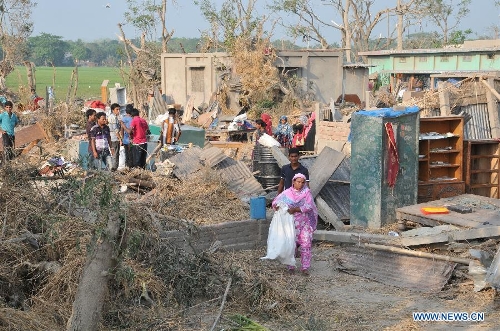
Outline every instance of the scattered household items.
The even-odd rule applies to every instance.
[[[75,163],[65,161],[63,157],[53,157],[41,165],[38,170],[38,175],[45,177],[62,177],[69,173],[77,167]]]
[[[422,213],[426,215],[435,214],[447,214],[449,213],[449,209],[445,207],[422,207],[421,209]]]
[[[218,114],[214,118],[213,113],[209,116],[204,113],[198,119],[198,124],[201,121],[206,121],[210,120],[210,123],[207,128],[206,134],[208,141],[233,141],[244,142],[249,141],[253,138],[251,136],[256,129],[254,125],[247,119],[247,114],[245,113],[235,116]]]

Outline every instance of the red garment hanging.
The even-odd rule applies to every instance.
[[[394,135],[393,127],[391,123],[387,122],[385,125],[386,132],[388,136],[388,150],[387,161],[388,159],[387,166],[387,182],[389,187],[394,188],[399,169],[399,159],[397,151],[397,148]]]

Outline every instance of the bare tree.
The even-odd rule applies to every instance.
[[[129,68],[127,75],[132,101],[138,108],[147,102],[148,93],[158,84],[160,78],[158,73],[160,72],[160,52],[168,52],[168,43],[174,33],[174,30],[169,31],[166,26],[166,19],[167,3],[177,4],[175,0],[168,1],[162,0],[160,4],[153,0],[127,0],[128,6],[128,10],[125,14],[125,18],[127,23],[131,24],[141,31],[141,36],[138,45],[126,37],[124,32],[122,23],[118,24],[121,34],[119,38],[123,42]],[[161,39],[161,48],[157,46],[156,37],[157,33],[157,29],[160,29]]]
[[[13,71],[16,64],[24,63],[27,56],[27,47],[26,43],[27,39],[32,33],[33,25],[31,18],[32,10],[36,4],[30,0],[0,0],[0,41],[3,54],[0,64],[0,89],[5,89],[5,78]]]
[[[323,0],[321,4],[333,8],[332,17],[339,16],[343,24],[337,23],[333,20],[322,19],[319,15],[325,16],[324,12],[317,9],[313,0],[274,0],[270,8],[276,11],[288,13],[298,16],[298,22],[287,28],[291,36],[296,37],[301,35],[308,35],[312,34],[314,39],[319,41],[323,49],[329,48],[329,44],[324,36],[325,29],[333,28],[339,30],[342,36],[342,48],[345,49],[346,61],[350,63],[353,59],[357,59],[357,52],[373,49],[378,49],[390,46],[392,37],[395,33],[394,29],[385,39],[379,38],[375,40],[372,37],[373,30],[386,18],[388,19],[390,14],[396,13],[401,16],[401,20],[405,24],[399,24],[399,34],[402,40],[403,31],[409,22],[402,17],[412,11],[416,0],[410,0],[403,3],[399,1],[397,7],[391,7],[377,11],[373,11],[374,0]]]
[[[443,43],[444,45],[448,44],[450,34],[460,23],[462,18],[466,17],[469,12],[469,5],[471,4],[471,0],[418,0],[417,4],[420,10],[419,15],[423,20],[428,20],[438,28],[439,28],[443,36]]]
[[[274,63],[276,55],[271,46],[270,39],[274,25],[268,32],[264,29],[264,25],[267,21],[267,16],[258,16],[255,6],[258,0],[225,0],[219,8],[208,0],[195,1],[199,6],[203,14],[211,26],[211,31],[205,33],[204,45],[202,49],[207,50],[221,47],[231,55],[230,68],[226,68],[220,75],[221,80],[217,98],[223,112],[232,110],[226,108],[229,101],[225,97],[230,90],[239,92],[239,101],[242,106],[251,106],[262,101],[272,100],[273,90],[279,86],[280,80],[278,71]]]
[[[194,2],[200,7],[200,9],[203,15],[211,25],[211,31],[204,34],[205,50],[222,47],[228,51],[233,48],[237,38],[245,38],[249,40],[259,35],[262,36],[259,31],[264,32],[263,25],[267,21],[267,17],[263,16],[256,17],[256,11],[255,6],[258,0],[233,0],[235,1],[225,0],[220,7],[220,11],[210,0],[198,0]],[[222,41],[222,45],[218,44]]]

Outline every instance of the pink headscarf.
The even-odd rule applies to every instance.
[[[305,175],[304,175],[301,173],[297,173],[297,175],[296,173],[292,179],[292,181],[295,181],[296,178],[303,178],[305,181],[306,179]]]

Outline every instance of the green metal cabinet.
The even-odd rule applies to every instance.
[[[379,228],[396,220],[395,209],[401,207],[417,203],[418,175],[419,108],[411,107],[401,111],[396,111],[388,108],[374,111],[361,111],[353,113],[351,124],[351,168],[350,191],[350,205],[351,225],[373,228]],[[387,184],[388,152],[388,137],[385,126],[388,121],[392,124],[399,161],[399,169],[395,184],[392,188]]]

